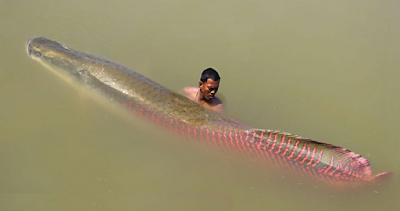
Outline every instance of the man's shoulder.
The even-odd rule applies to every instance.
[[[184,87],[182,90],[183,95],[187,97],[192,100],[193,100],[199,89],[198,87]]]
[[[196,94],[198,92],[199,88],[197,87],[184,87],[183,90],[182,90],[185,95],[193,95],[193,93]]]
[[[197,92],[199,89],[198,87],[194,87],[188,86],[190,87],[184,87],[183,90],[185,93]]]

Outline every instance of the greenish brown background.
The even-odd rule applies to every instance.
[[[337,1],[259,1],[184,1],[180,0],[160,1],[0,1],[0,210],[290,210],[399,210],[400,177],[399,110],[400,2],[395,0]],[[244,123],[257,128],[277,129],[352,149],[369,159],[375,173],[390,170],[394,172],[393,178],[383,185],[358,191],[334,191],[275,173],[261,162],[222,151],[217,148],[174,136],[148,124],[85,90],[65,82],[27,56],[24,49],[25,41],[34,36],[44,36],[61,42],[73,48],[108,58],[132,68],[176,92],[184,86],[197,84],[201,71],[210,66],[216,68],[222,77],[219,95],[224,101],[229,115]]]

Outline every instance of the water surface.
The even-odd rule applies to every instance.
[[[309,1],[248,1],[244,2],[220,1],[129,1],[116,3],[111,1],[0,1],[0,34],[2,50],[0,54],[0,188],[0,210],[7,210],[207,210],[322,210],[395,210],[399,209],[400,177],[399,136],[397,132],[399,123],[399,68],[400,6],[397,1],[337,1],[333,2]],[[257,128],[278,129],[351,149],[369,159],[375,173],[390,170],[394,172],[392,180],[381,186],[350,192],[335,191],[304,182],[301,178],[290,179],[282,174],[277,174],[257,160],[245,158],[160,131],[105,100],[92,96],[90,92],[65,82],[27,56],[24,49],[25,41],[34,36],[44,36],[61,42],[73,48],[108,58],[132,68],[174,91],[190,85],[195,86],[202,70],[208,67],[215,67],[222,77],[219,95],[224,101],[229,115],[244,123]]]

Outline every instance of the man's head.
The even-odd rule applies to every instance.
[[[202,72],[199,84],[200,91],[204,99],[204,100],[209,101],[213,99],[215,94],[217,93],[219,87],[220,77],[217,71],[212,68],[207,68]]]

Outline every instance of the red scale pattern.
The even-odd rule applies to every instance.
[[[140,117],[148,120],[152,123],[184,136],[197,139],[224,151],[231,151],[246,157],[251,157],[255,155],[257,159],[265,161],[276,167],[286,167],[286,169],[299,175],[321,181],[331,186],[338,188],[359,186],[374,180],[378,177],[383,177],[390,174],[390,172],[386,172],[373,177],[368,161],[364,158],[346,149],[306,139],[289,134],[263,130],[243,132],[242,128],[248,128],[235,121],[216,123],[218,125],[192,125],[171,116],[158,111],[149,106],[130,101],[128,102],[123,102],[122,105],[133,111]]]

